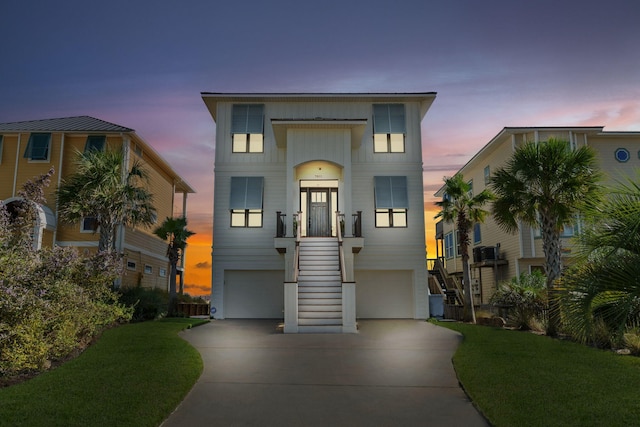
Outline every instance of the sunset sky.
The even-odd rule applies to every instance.
[[[435,256],[433,194],[441,185],[443,176],[451,175],[505,126],[605,126],[605,130],[640,130],[640,2],[632,0],[536,0],[410,0],[241,1],[194,0],[186,1],[61,1],[3,0],[0,11],[0,122],[87,115],[132,128],[170,162],[198,192],[188,198],[188,227],[198,233],[190,239],[186,275],[187,291],[195,295],[210,292],[215,125],[200,96],[200,92],[438,92],[437,98],[423,121],[423,156],[428,225],[427,232],[428,256]]]

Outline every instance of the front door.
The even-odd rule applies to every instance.
[[[331,235],[330,216],[330,189],[310,189],[308,196],[308,216],[309,220],[308,227],[308,236],[313,237],[327,237]]]

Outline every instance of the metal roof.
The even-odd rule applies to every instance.
[[[0,123],[0,131],[25,132],[120,132],[133,132],[133,129],[122,126],[88,116],[71,117],[26,121],[4,123]]]

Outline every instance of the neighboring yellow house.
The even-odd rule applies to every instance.
[[[544,127],[526,128],[505,127],[458,171],[472,185],[474,193],[482,191],[487,185],[490,176],[498,168],[504,165],[518,146],[529,141],[543,141],[553,138],[568,140],[573,148],[585,145],[591,146],[596,152],[600,168],[604,173],[604,185],[613,185],[628,178],[634,178],[640,167],[640,132],[605,132],[602,127]],[[498,282],[510,280],[522,273],[537,270],[543,271],[544,256],[540,231],[522,224],[516,234],[509,234],[499,229],[491,216],[482,224],[476,224],[471,234],[470,259],[472,288],[476,305],[488,304]],[[449,274],[462,277],[462,263],[458,248],[454,224],[441,222],[436,223],[437,257],[444,261],[445,268]],[[563,262],[568,263],[574,249],[572,238],[580,229],[580,223],[574,227],[566,227],[562,236]],[[443,187],[434,195],[442,197]],[[486,209],[492,209],[489,204]]]
[[[6,123],[0,123],[0,198],[11,210],[11,203],[19,199],[18,193],[26,181],[47,172],[52,166],[55,170],[51,186],[45,189],[47,203],[38,207],[38,218],[34,234],[34,247],[73,246],[84,252],[97,251],[99,235],[95,233],[89,219],[79,224],[68,225],[58,222],[55,192],[63,177],[72,174],[77,153],[89,148],[123,150],[129,166],[136,160],[140,161],[149,175],[149,189],[153,196],[158,220],[173,216],[175,193],[183,193],[182,215],[186,215],[187,194],[196,192],[157,152],[131,129],[87,116]],[[153,288],[168,289],[169,271],[168,260],[166,256],[167,243],[154,236],[152,231],[155,226],[131,228],[121,226],[118,232],[117,250],[124,255],[125,271],[122,280],[122,286],[140,285]]]

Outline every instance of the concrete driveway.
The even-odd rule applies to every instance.
[[[359,320],[359,334],[283,334],[276,331],[277,322],[261,320],[218,320],[184,332],[183,337],[201,352],[204,363],[203,374],[183,402],[162,426],[415,426],[489,426],[487,422],[476,410],[459,386],[450,359],[462,338],[456,333],[423,321],[409,320]]]

